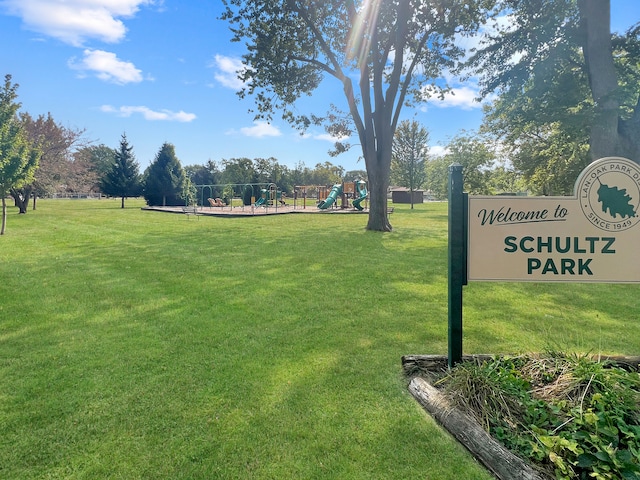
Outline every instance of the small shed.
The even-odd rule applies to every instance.
[[[412,203],[411,200],[411,193],[409,188],[403,187],[391,187],[391,197],[393,203],[408,204]],[[413,204],[423,203],[424,199],[424,190],[413,190]]]

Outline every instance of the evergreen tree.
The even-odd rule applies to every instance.
[[[409,188],[410,194],[411,209],[414,209],[414,191],[422,187],[426,179],[426,174],[425,165],[428,158],[428,152],[429,132],[415,120],[403,120],[399,125],[395,133],[392,149],[391,178],[398,186],[403,186]]]
[[[175,149],[173,145],[165,142],[159,151],[154,161],[147,169],[145,173],[144,186],[144,197],[148,205],[166,206],[169,205],[184,205],[184,195],[186,184],[186,175],[175,153]]]
[[[4,86],[0,90],[0,196],[2,200],[2,218],[0,230],[0,235],[4,235],[6,224],[6,198],[12,188],[17,188],[33,180],[33,174],[38,165],[39,152],[27,141],[16,114],[21,105],[15,101],[17,97],[16,90],[19,85],[11,83],[11,76],[6,74]]]
[[[138,164],[133,153],[133,147],[129,145],[125,134],[123,133],[121,139],[119,149],[114,151],[114,160],[111,166],[102,179],[101,186],[103,193],[121,198],[121,208],[125,207],[125,198],[130,197],[134,197],[140,195],[142,187]]]

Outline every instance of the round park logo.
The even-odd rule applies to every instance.
[[[576,183],[576,190],[582,211],[590,223],[605,231],[621,231],[626,230],[640,223],[640,165],[628,159],[617,157],[606,157],[598,160],[588,166],[581,174]]]

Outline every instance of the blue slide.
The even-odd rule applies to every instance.
[[[318,204],[318,209],[327,209],[336,202],[338,197],[342,194],[342,184],[335,184],[332,188],[330,193],[326,199]]]

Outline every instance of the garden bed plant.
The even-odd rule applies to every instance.
[[[490,361],[462,362],[434,384],[443,389],[453,402],[473,417],[495,438],[511,450],[556,479],[640,479],[640,375],[636,369],[626,369],[613,363],[588,356],[549,352],[543,355],[530,355],[494,358]]]

